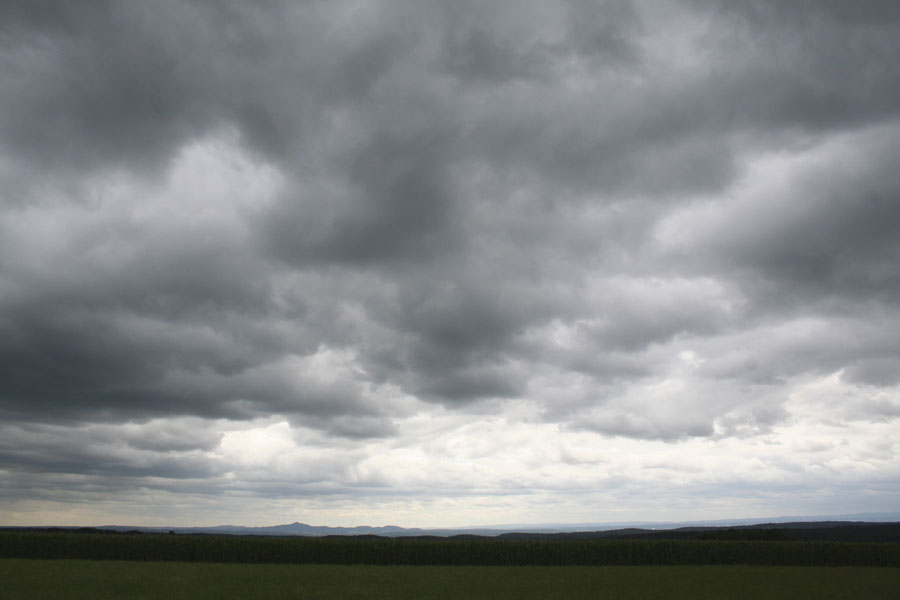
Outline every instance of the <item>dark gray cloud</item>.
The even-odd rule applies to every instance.
[[[337,487],[370,481],[399,489],[410,482],[376,461],[376,444],[391,444],[390,453],[424,445],[409,431],[431,417],[460,432],[491,416],[577,435],[679,443],[763,438],[802,420],[809,385],[841,386],[858,415],[828,407],[830,423],[881,423],[896,418],[900,228],[896,158],[900,144],[900,11],[890,2],[729,3],[527,2],[516,5],[378,2],[248,5],[173,1],[150,5],[122,2],[4,2],[0,12],[0,285],[0,416],[16,430],[2,446],[3,461],[23,477],[32,472],[219,481],[226,473],[227,429],[279,418],[338,452],[358,451]],[[273,479],[293,476],[268,457]],[[65,425],[74,435],[50,434]]]
[[[1,454],[4,463],[24,472],[68,473],[80,475],[100,475],[111,480],[121,477],[133,478],[150,476],[168,479],[203,478],[215,477],[223,472],[221,462],[205,457],[201,451],[211,449],[218,445],[220,437],[204,432],[197,432],[194,427],[181,428],[150,423],[142,427],[141,431],[117,430],[100,426],[91,426],[78,430],[55,426],[5,427]]]

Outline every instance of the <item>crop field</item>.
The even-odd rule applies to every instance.
[[[80,534],[37,532],[1,532],[0,537],[0,558],[74,559],[241,563],[363,565],[440,565],[513,566],[710,565],[823,566],[857,566],[900,567],[900,543],[834,542],[671,540],[519,540],[515,541],[352,537],[323,538],[186,535],[110,534]]]
[[[293,565],[10,559],[0,559],[0,596],[6,600],[128,599],[194,600],[232,598],[279,599],[415,599],[419,600],[466,599],[514,600],[543,599],[678,599],[818,599],[863,598],[867,600],[895,599],[900,588],[900,568],[834,567],[690,566],[542,566],[520,567],[438,566]]]
[[[900,544],[891,542],[755,541],[727,540],[495,540],[340,537],[329,538],[32,532],[0,532],[0,598],[6,600],[28,599],[199,598],[333,598],[350,599],[541,598],[632,598],[792,598],[896,598],[900,583]]]

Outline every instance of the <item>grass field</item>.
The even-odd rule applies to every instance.
[[[900,568],[834,567],[690,566],[538,566],[516,567],[287,565],[257,565],[202,563],[0,559],[0,595],[4,600],[135,599],[193,600],[231,598],[280,599],[436,600],[453,598],[502,600],[541,599],[658,599],[687,598],[698,600],[715,598],[785,600],[848,598],[897,599],[900,588]]]

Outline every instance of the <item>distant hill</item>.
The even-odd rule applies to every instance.
[[[35,530],[68,531],[74,533],[123,533],[281,536],[351,536],[465,539],[533,540],[621,539],[664,539],[829,541],[874,542],[900,542],[900,522],[816,521],[754,523],[743,525],[687,525],[662,529],[638,527],[569,531],[536,528],[529,530],[524,527],[519,531],[487,528],[481,529],[423,529],[388,526],[331,527],[310,525],[297,522],[289,524],[266,527],[219,526],[215,527],[141,527],[133,526],[0,528],[8,530]]]
[[[663,530],[652,530],[636,528],[588,532],[566,532],[545,534],[522,532],[511,532],[499,535],[500,539],[520,540],[525,539],[595,539],[599,538],[618,539],[662,539],[753,540],[820,541],[875,542],[900,542],[900,523],[820,522],[805,522],[801,523],[769,523],[732,527],[686,527]]]
[[[397,526],[371,526],[339,527],[317,526],[297,522],[289,524],[263,527],[249,527],[228,525],[212,527],[178,527],[160,528],[125,526],[103,526],[98,529],[119,531],[136,530],[151,533],[164,533],[172,531],[178,534],[194,533],[240,535],[285,536],[359,536],[404,537],[427,536],[446,537],[463,533],[485,536],[492,536],[502,534],[506,530],[480,529],[472,529],[458,530],[405,528]]]

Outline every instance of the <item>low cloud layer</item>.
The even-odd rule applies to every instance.
[[[563,520],[586,521],[880,511],[897,506],[900,476],[900,269],[900,9],[893,3],[523,3],[517,6],[391,2],[241,5],[174,1],[151,5],[121,2],[4,2],[0,9],[0,429],[0,518],[8,523],[129,521],[168,524],[281,521],[429,525]]]

